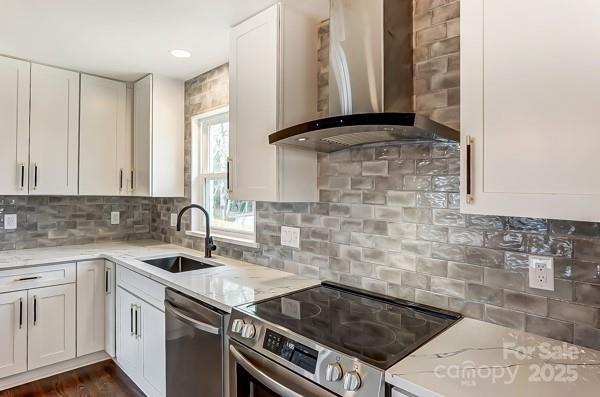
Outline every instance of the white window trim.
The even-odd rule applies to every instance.
[[[253,248],[259,248],[260,244],[255,241],[255,239],[249,239],[247,234],[244,235],[240,234],[237,236],[233,233],[225,233],[219,230],[214,233],[211,230],[211,235],[215,241],[222,242]],[[186,231],[186,235],[194,237],[203,238],[207,235],[204,231]]]
[[[197,162],[197,157],[193,153],[201,144],[203,147],[207,144],[204,140],[201,129],[197,128],[198,121],[229,112],[229,106],[223,106],[191,117],[192,141],[192,162],[191,171],[192,203],[198,203],[204,206],[204,191],[205,181],[208,179],[207,174],[199,174],[199,168]],[[254,248],[258,248],[259,244],[256,241],[256,206],[254,206],[254,227],[252,232],[246,232],[216,227],[211,224],[211,235],[215,240]],[[205,237],[204,215],[197,212],[192,212],[192,230],[186,232],[186,235],[197,237]],[[216,173],[209,176],[215,177],[222,176],[226,177],[227,173]],[[200,161],[204,162],[206,159],[202,158]],[[200,138],[203,142],[197,142]],[[205,163],[202,168],[205,168]]]

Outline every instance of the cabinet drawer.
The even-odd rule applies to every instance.
[[[163,311],[164,310],[165,286],[161,284],[122,266],[117,266],[117,285],[128,291]]]
[[[12,269],[0,271],[0,293],[49,286],[76,282],[76,267],[75,263],[64,263],[66,264],[51,265]]]

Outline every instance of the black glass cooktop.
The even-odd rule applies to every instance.
[[[245,308],[262,319],[273,323],[321,344],[349,355],[382,369],[387,369],[458,320],[461,316],[451,312],[443,311],[412,303],[337,285],[332,283],[326,284],[251,305]]]

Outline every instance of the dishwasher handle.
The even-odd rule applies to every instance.
[[[254,365],[240,352],[231,344],[229,347],[230,352],[233,356],[238,364],[246,370],[250,375],[276,393],[284,397],[304,397],[303,395],[296,392],[270,377]]]
[[[169,313],[175,317],[179,320],[197,329],[211,334],[218,335],[221,333],[221,329],[218,327],[199,321],[188,316],[183,313],[174,306],[168,301],[165,301],[165,311]]]

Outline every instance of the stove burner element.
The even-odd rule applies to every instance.
[[[362,349],[366,347],[371,348],[379,348],[390,345],[396,341],[396,334],[391,328],[368,321],[361,322],[356,322],[344,323],[339,326],[339,338],[342,345],[363,350]]]
[[[286,300],[282,299],[281,304],[281,313],[285,316],[292,319],[299,320],[311,318],[318,316],[322,310],[319,306],[313,303],[307,302],[303,302],[290,300]]]

